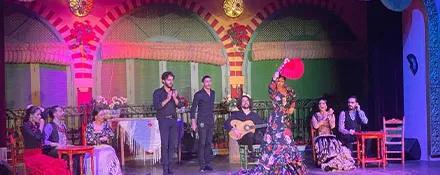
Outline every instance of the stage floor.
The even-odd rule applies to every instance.
[[[440,161],[407,161],[404,165],[393,163],[389,164],[386,168],[379,168],[375,165],[371,165],[364,169],[358,167],[356,170],[345,172],[333,172],[327,173],[307,162],[310,175],[315,175],[344,174],[345,175],[440,175]],[[215,175],[226,175],[230,173],[230,172],[234,172],[240,169],[239,165],[229,164],[227,157],[219,157],[217,156],[214,160],[213,167],[215,171],[207,173],[200,173],[198,165],[196,159],[189,161],[185,161],[180,165],[174,165],[174,173],[177,175],[194,175],[198,174]],[[162,168],[158,165],[154,166],[148,165],[144,165],[143,161],[127,161],[125,167],[123,167],[124,175],[162,175]]]

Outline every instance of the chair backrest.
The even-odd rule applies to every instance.
[[[310,129],[311,143],[313,143],[313,141],[316,136],[317,129],[314,128],[312,122],[310,122]]]
[[[383,130],[385,133],[387,142],[403,142],[404,138],[404,117],[401,119],[391,118],[393,119],[388,119],[388,120],[383,117]],[[399,138],[399,140],[398,141],[394,141],[393,138]]]
[[[310,137],[311,141],[310,142],[312,150],[312,154],[314,163],[317,163],[316,156],[315,144],[314,139],[316,136],[317,129],[314,128],[312,122],[312,120],[310,120],[310,133],[311,139]],[[312,117],[314,117],[313,115]]]
[[[15,133],[13,129],[7,129],[7,162],[13,166],[15,170],[15,167],[17,163],[17,142],[14,136]]]
[[[401,118],[403,119],[395,119],[395,118],[387,120],[383,116],[383,129],[385,133],[386,140],[385,142],[386,152],[385,156],[387,160],[400,160],[403,165],[405,161],[405,151],[404,122],[404,117]],[[390,154],[395,155],[389,157],[388,154]],[[398,157],[397,154],[401,154]],[[391,147],[386,147],[389,145]]]

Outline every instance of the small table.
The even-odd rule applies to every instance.
[[[83,173],[83,154],[89,153],[91,157],[91,169],[92,175],[94,175],[94,147],[92,146],[67,146],[63,147],[57,148],[58,154],[58,156],[60,159],[63,154],[67,154],[69,157],[69,167],[72,174],[74,174],[73,171],[73,155],[78,154],[80,154],[80,174],[82,175]]]
[[[357,138],[357,150],[358,154],[357,155],[358,163],[362,165],[363,169],[364,168],[366,163],[378,163],[379,167],[381,164],[384,168],[386,164],[385,151],[385,133],[380,131],[370,131],[366,132],[358,132],[354,134]],[[367,140],[368,139],[376,139],[377,141],[377,157],[368,157],[365,151],[365,140]]]

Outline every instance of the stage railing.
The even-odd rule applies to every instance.
[[[310,143],[309,123],[311,115],[313,114],[313,109],[316,105],[317,99],[299,99],[297,101],[295,113],[290,118],[292,122],[292,131],[295,142],[302,145]],[[72,144],[79,145],[83,142],[86,124],[91,121],[91,117],[92,105],[81,105],[83,106],[65,107],[65,119],[68,130],[68,138]],[[228,154],[228,135],[223,127],[229,113],[220,109],[220,105],[217,103],[214,114],[215,118],[214,147],[217,154]],[[130,118],[144,118],[155,117],[156,112],[151,105],[129,105],[121,109],[121,117]],[[22,109],[7,109],[7,128],[13,128],[16,132],[17,136],[21,136],[20,128],[23,122],[23,118],[25,111]],[[263,119],[267,121],[272,111],[272,103],[269,101],[254,101],[254,109]],[[189,107],[179,112],[180,117],[184,123],[183,131],[187,133],[191,132],[190,123],[191,125]],[[21,148],[24,143],[20,143]]]

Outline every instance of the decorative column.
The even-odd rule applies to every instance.
[[[199,90],[199,85],[202,83],[199,80],[198,63],[194,63],[192,62],[190,63],[191,77],[191,95],[190,97],[191,101],[195,93]]]
[[[70,31],[71,33],[70,38],[72,43],[69,47],[72,51],[73,68],[74,76],[74,86],[76,90],[77,94],[77,103],[78,105],[90,103],[92,99],[92,94],[93,80],[92,73],[93,59],[96,52],[96,45],[99,40],[95,35],[95,33],[91,26],[89,21],[85,20],[87,21],[81,22],[75,22],[72,29]]]
[[[127,97],[128,101],[126,102],[129,104],[135,104],[136,97],[135,94],[135,60],[133,59],[127,59],[126,62],[126,77],[127,93]]]
[[[244,59],[244,54],[246,46],[249,40],[248,32],[245,26],[238,23],[233,23],[235,24],[230,25],[227,31],[227,35],[229,37],[230,43],[225,45],[227,52],[228,60],[229,64],[230,78],[229,83],[230,81],[231,97],[233,98],[237,98],[243,94],[244,77],[242,73],[242,67]],[[237,142],[233,139],[229,139],[228,148],[229,146],[229,163],[240,163],[239,150],[239,146]]]
[[[244,54],[246,46],[250,38],[248,35],[247,27],[238,23],[233,23],[235,24],[228,26],[230,27],[227,31],[227,35],[232,42],[224,46],[227,50],[227,55],[229,60],[230,72],[230,76],[231,96],[235,98],[236,97],[240,96],[243,92],[244,77],[242,73],[242,67],[244,58]]]
[[[158,88],[162,86],[162,82],[161,77],[162,74],[167,71],[167,62],[165,61],[159,61],[159,76],[158,81],[159,79],[159,84]]]
[[[31,100],[33,105],[41,105],[40,92],[41,94],[40,85],[40,68],[39,64],[30,64],[31,82]]]

